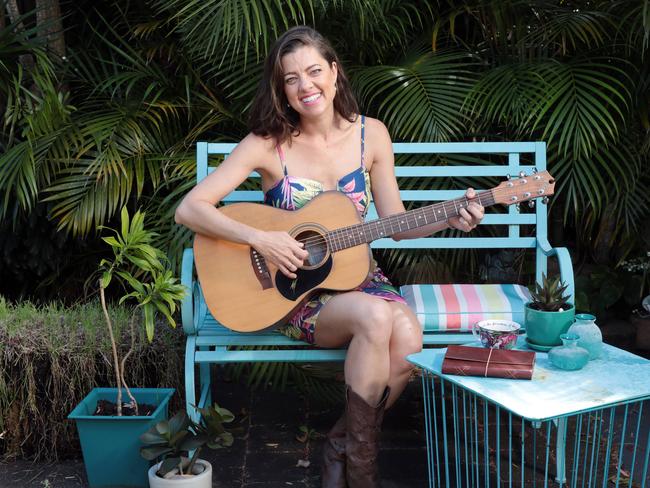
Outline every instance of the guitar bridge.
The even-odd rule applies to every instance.
[[[273,284],[271,278],[270,273],[264,259],[255,249],[251,247],[250,250],[250,254],[251,264],[255,273],[255,274],[263,289],[273,288]]]

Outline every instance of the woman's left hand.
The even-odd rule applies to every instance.
[[[480,223],[484,216],[484,208],[477,200],[477,193],[470,187],[466,192],[465,196],[470,201],[467,208],[461,208],[459,212],[459,216],[450,218],[448,219],[448,223],[451,228],[457,229],[465,232],[469,232],[475,228]]]

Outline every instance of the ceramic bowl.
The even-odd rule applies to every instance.
[[[516,322],[508,320],[484,320],[475,323],[472,331],[474,335],[481,343],[485,348],[504,349],[514,349],[521,327],[521,325]]]

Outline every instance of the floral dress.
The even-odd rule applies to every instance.
[[[324,187],[321,182],[305,178],[288,175],[282,149],[278,145],[277,150],[282,164],[284,176],[271,188],[265,194],[265,204],[287,210],[298,210],[313,198],[324,191]],[[329,291],[324,291],[315,295],[298,309],[286,325],[278,329],[283,333],[291,337],[313,344],[314,340],[314,332],[320,310],[331,298],[341,292]],[[364,152],[365,116],[361,116],[361,165],[338,181],[337,189],[345,194],[353,201],[362,217],[366,215],[371,199],[370,177],[364,163]],[[369,282],[355,290],[360,291],[388,301],[394,301],[406,303],[398,291],[376,265]]]

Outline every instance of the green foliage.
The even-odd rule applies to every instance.
[[[532,299],[532,303],[531,307],[538,310],[551,312],[565,310],[572,306],[568,303],[569,296],[564,294],[568,286],[561,281],[559,276],[552,278],[542,274],[542,283],[535,283],[535,290],[531,292]]]
[[[223,424],[232,422],[235,416],[228,410],[215,405],[199,409],[200,415],[200,422],[195,422],[188,417],[186,410],[181,410],[169,420],[162,420],[139,437],[144,446],[139,450],[144,458],[151,461],[161,459],[164,460],[156,473],[162,477],[176,468],[180,474],[190,474],[202,448],[218,449],[231,446],[234,440],[232,434],[226,430]],[[188,459],[190,451],[194,451],[192,457]]]
[[[633,299],[637,295],[631,291],[636,283],[635,279],[630,280],[629,274],[619,269],[613,269],[607,266],[600,265],[594,267],[586,274],[581,274],[576,277],[576,309],[582,311],[588,312],[600,318],[605,317],[606,311],[612,307],[624,296],[626,300]]]
[[[21,213],[33,212],[38,202],[47,200],[48,216],[61,232],[87,237],[116,220],[122,207],[144,209],[147,228],[157,231],[150,245],[169,251],[172,266],[179,264],[181,250],[190,243],[191,233],[173,223],[174,208],[195,181],[194,147],[197,140],[236,141],[245,136],[247,113],[262,71],[261,62],[273,39],[288,27],[298,24],[313,25],[335,44],[365,114],[383,119],[395,141],[545,140],[548,144],[548,166],[557,181],[550,222],[560,219],[566,232],[556,244],[575,243],[577,261],[589,261],[597,244],[605,241],[612,251],[610,267],[629,254],[643,250],[638,236],[650,219],[650,195],[647,191],[650,148],[650,9],[648,0],[546,1],[451,0],[439,3],[426,0],[293,0],[285,2],[222,0],[155,0],[151,2],[95,2],[90,10],[86,4],[61,3],[66,22],[67,59],[56,59],[43,49],[46,34],[33,24],[33,12],[0,30],[0,219],[16,224]],[[388,272],[399,270],[404,277],[424,279],[425,273],[409,274],[407,270],[424,262],[428,277],[477,271],[477,255],[463,250],[447,250],[433,255],[393,251],[387,256]],[[126,276],[114,275],[136,300],[170,293],[163,278],[138,292]],[[164,313],[152,299],[146,313]],[[274,378],[289,367],[265,368]],[[431,187],[424,177],[411,190]],[[606,228],[613,214],[616,225]],[[37,275],[32,290],[43,280]],[[439,157],[436,164],[452,164]]]
[[[102,238],[111,248],[114,256],[113,260],[101,259],[99,269],[101,274],[100,285],[103,289],[107,288],[115,276],[121,279],[122,285],[127,285],[131,291],[120,298],[120,304],[129,299],[134,299],[144,316],[144,324],[149,341],[153,340],[155,316],[160,312],[172,327],[177,326],[173,317],[178,303],[185,296],[186,290],[173,275],[171,270],[166,267],[167,259],[164,253],[150,244],[156,234],[144,228],[144,214],[138,210],[130,220],[127,209],[123,207],[121,215],[121,231],[111,230],[116,235]]]

